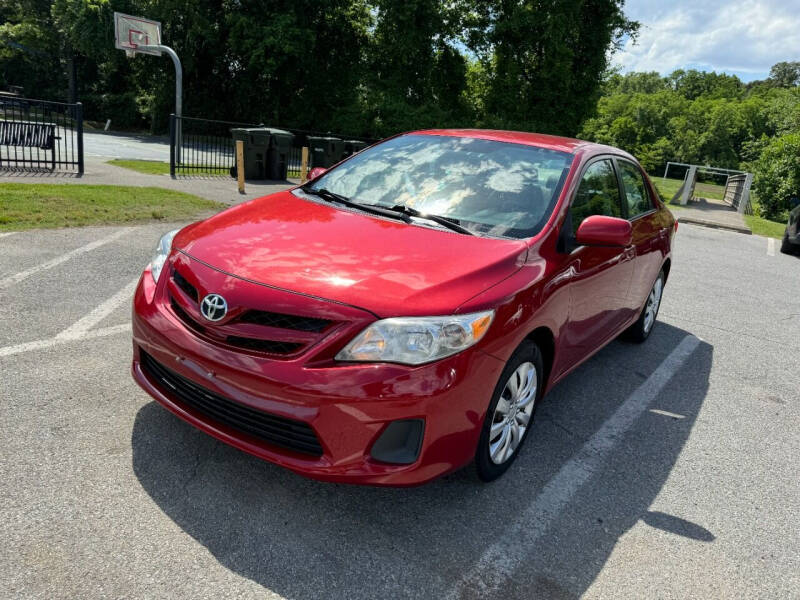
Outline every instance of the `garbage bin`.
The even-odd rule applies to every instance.
[[[329,167],[341,160],[344,149],[344,143],[340,138],[332,137],[326,137],[308,136],[309,151],[311,162],[311,167]]]
[[[244,141],[244,156],[245,178],[250,179],[266,179],[266,166],[267,158],[270,142],[270,134],[268,129],[264,128],[233,128],[231,132],[234,141]],[[232,174],[236,173],[235,166],[232,170]]]
[[[346,140],[343,142],[344,146],[344,151],[343,158],[348,157],[358,152],[366,147],[368,143],[358,140]]]
[[[293,144],[294,136],[291,132],[277,129],[263,129],[270,133],[270,140],[269,149],[267,155],[267,174],[269,179],[278,180],[282,180],[286,179],[288,170],[290,153]]]

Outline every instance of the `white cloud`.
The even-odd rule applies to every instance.
[[[800,60],[800,0],[721,1],[675,0],[668,3],[651,0],[627,0],[625,10],[628,17],[642,22],[642,28],[636,45],[629,41],[612,59],[613,64],[621,67],[623,71],[656,71],[665,74],[679,68],[695,68],[736,74],[746,81],[765,77],[772,65],[783,60]]]

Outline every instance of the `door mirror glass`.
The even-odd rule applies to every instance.
[[[322,167],[315,167],[309,172],[308,177],[309,181],[317,178],[324,174],[329,169]]]
[[[632,227],[629,221],[621,218],[598,215],[588,217],[581,222],[576,233],[576,241],[579,245],[594,246],[624,247],[631,244],[632,234]]]

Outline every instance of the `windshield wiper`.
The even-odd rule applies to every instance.
[[[393,205],[389,210],[394,211],[399,214],[403,214],[408,216],[431,221],[451,230],[468,235],[476,235],[472,231],[460,225],[457,220],[437,215],[423,213],[416,209],[402,204]]]
[[[390,209],[371,204],[366,204],[355,202],[343,195],[331,191],[325,188],[316,189],[311,187],[301,187],[300,189],[305,193],[319,197],[329,202],[334,202],[369,213],[401,220],[406,223],[410,223],[410,218],[406,215]]]

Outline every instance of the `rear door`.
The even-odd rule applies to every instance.
[[[664,228],[657,214],[657,208],[639,165],[620,157],[615,159],[623,197],[624,216],[631,221],[632,229],[632,243],[635,254],[629,297],[629,305],[631,312],[637,312],[641,310],[660,269],[663,257],[662,252],[663,235],[669,235],[669,230]]]

